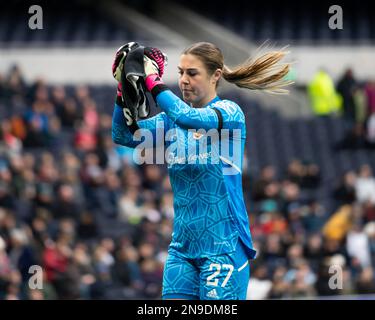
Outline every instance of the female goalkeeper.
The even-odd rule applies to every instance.
[[[228,100],[221,100],[217,93],[217,88],[221,78],[242,88],[264,90],[275,93],[284,93],[288,91],[282,88],[290,83],[283,78],[289,71],[289,64],[278,63],[287,52],[283,51],[269,52],[253,60],[248,60],[232,70],[225,65],[222,52],[214,44],[200,41],[185,49],[181,55],[178,67],[179,77],[179,87],[182,93],[183,100],[176,96],[161,80],[164,70],[164,56],[158,48],[145,48],[145,83],[162,112],[155,116],[144,120],[135,121],[139,132],[147,130],[155,136],[156,130],[161,128],[165,133],[174,129],[174,143],[180,144],[177,149],[172,147],[167,159],[176,159],[167,164],[174,197],[174,226],[171,243],[168,250],[168,256],[164,269],[162,299],[245,299],[250,275],[249,260],[255,258],[256,252],[253,248],[248,219],[242,191],[241,172],[246,133],[245,117],[241,109],[235,102]],[[220,161],[213,163],[208,160],[221,147],[224,138],[212,139],[207,154],[183,160],[174,153],[178,148],[186,149],[194,148],[202,135],[190,129],[216,130],[221,131],[227,129],[226,143],[233,147],[236,143],[240,145],[239,157],[240,161],[236,163],[224,156],[219,156]],[[125,106],[121,98],[121,85],[119,85],[117,98],[113,115],[112,137],[115,143],[135,148],[141,143],[138,139],[133,139],[137,133],[130,129],[129,114],[123,110]],[[116,70],[119,59],[115,59],[113,70]],[[164,145],[169,146],[173,142],[165,141]],[[239,136],[233,133],[236,129]],[[204,158],[209,161],[200,161]]]

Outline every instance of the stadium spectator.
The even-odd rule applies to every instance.
[[[286,276],[287,268],[284,266],[278,266],[275,270],[273,274],[272,281],[272,286],[268,294],[268,298],[271,299],[278,299],[289,298],[290,284],[286,279],[285,274]]]
[[[304,253],[303,255],[309,263],[313,271],[317,274],[318,268],[323,256],[322,249],[323,244],[323,240],[322,236],[318,233],[314,233],[316,234],[311,234],[308,238],[304,247]]]
[[[265,166],[261,171],[259,180],[255,181],[253,189],[253,196],[254,200],[260,200],[264,199],[268,196],[266,195],[267,191],[272,193],[272,195],[276,195],[278,191],[278,187],[276,183],[275,182],[275,168],[271,166]],[[269,186],[272,185],[272,187]]]
[[[366,137],[369,144],[370,145],[368,146],[373,148],[375,145],[375,112],[374,112],[370,114],[367,120],[366,133]]]
[[[375,177],[373,176],[371,167],[368,165],[362,165],[359,171],[358,177],[355,184],[356,198],[359,203],[364,203],[368,201],[369,201],[373,204],[375,204]]]
[[[247,299],[250,300],[259,300],[267,298],[269,294],[272,287],[272,282],[269,278],[268,271],[266,266],[262,265],[255,269],[249,282],[249,285],[247,293]]]
[[[343,177],[341,182],[337,187],[334,192],[334,197],[338,200],[339,204],[352,204],[356,199],[356,192],[355,188],[356,178],[356,173],[353,171],[347,171]]]
[[[356,121],[356,106],[354,96],[355,90],[358,85],[354,77],[352,69],[346,69],[341,79],[339,79],[337,86],[337,92],[341,95],[343,103],[342,105],[343,109],[343,116],[345,120],[346,120],[348,124],[348,128],[351,128]]]
[[[373,268],[369,267],[367,267],[362,270],[356,282],[356,291],[361,294],[369,294],[374,292],[375,290],[375,285]]]
[[[333,113],[337,113],[341,109],[342,105],[342,98],[337,93],[332,79],[326,71],[321,68],[314,76],[308,86],[308,92],[311,102],[313,111],[315,115],[320,116],[325,116]]]
[[[370,80],[365,86],[365,91],[367,99],[367,106],[368,106],[367,110],[367,114],[370,115],[374,113],[375,113],[375,80]]]
[[[26,84],[24,78],[23,78],[21,70],[18,65],[15,65],[10,68],[7,78],[7,79],[4,85],[4,89],[3,89],[5,92],[4,97],[11,103],[15,102],[16,98],[17,99],[24,94],[26,88]]]
[[[352,214],[353,208],[349,205],[343,205],[331,216],[324,226],[322,230],[323,234],[327,240],[327,244],[335,244],[338,242],[343,240],[350,229],[352,225],[352,220],[353,212]]]
[[[290,297],[293,298],[314,297],[316,294],[315,290],[314,285],[316,281],[316,276],[311,270],[309,264],[303,260],[299,260],[292,269],[291,269],[286,273],[285,277],[290,284]]]
[[[315,234],[321,230],[327,217],[327,214],[324,207],[316,201],[313,201],[306,206],[300,209],[302,210],[301,215],[302,222],[307,235]]]
[[[288,180],[295,183],[302,188],[306,188],[311,189],[317,188],[320,182],[320,169],[316,164],[310,163],[303,164],[299,159],[295,159],[290,162],[288,166],[286,175]]]
[[[2,149],[10,155],[19,155],[22,150],[22,142],[18,137],[13,134],[12,129],[12,123],[8,119],[4,119],[1,123],[0,134],[0,148]]]
[[[74,190],[72,186],[68,184],[61,184],[58,188],[57,192],[57,196],[54,202],[54,206],[52,210],[53,215],[56,220],[64,219],[65,218],[69,218],[73,220],[78,221],[81,210],[79,206],[76,198],[76,194],[74,194]]]
[[[62,127],[64,128],[73,129],[77,124],[79,120],[81,120],[82,116],[80,114],[78,110],[76,101],[72,98],[66,98],[62,103],[62,105],[57,107],[57,113],[60,119]]]
[[[357,259],[363,269],[371,265],[370,251],[368,238],[361,225],[357,223],[358,224],[354,224],[352,228],[348,233],[346,241],[346,249],[350,257]]]
[[[364,89],[361,85],[357,85],[354,90],[353,96],[355,107],[355,117],[356,123],[358,123],[362,125],[364,125],[365,121],[366,121],[368,109],[367,102],[367,97]]]

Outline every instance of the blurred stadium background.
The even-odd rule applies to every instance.
[[[252,263],[248,299],[375,299],[375,30],[374,9],[363,1],[335,1],[343,10],[344,30],[328,29],[329,4],[233,0],[224,6],[215,1],[156,1],[136,0],[56,1],[14,1],[0,2],[0,299],[159,299],[163,269],[173,225],[173,197],[164,165],[137,166],[132,159],[132,150],[114,144],[111,139],[111,116],[116,88],[110,69],[115,50],[124,43],[134,41],[160,48],[170,56],[165,79],[177,95],[177,64],[181,50],[195,41],[212,41],[222,49],[226,64],[232,66],[257,53],[257,47],[265,42],[273,49],[289,45],[291,53],[289,59],[295,61],[288,77],[296,82],[289,96],[275,96],[238,89],[222,83],[219,96],[235,100],[243,109],[247,120],[247,148],[243,183],[251,227],[258,258]],[[28,285],[30,265],[41,265],[45,271],[43,290],[30,290]],[[28,28],[29,8],[34,3],[43,8],[43,30],[32,30]],[[342,269],[343,289],[329,289],[330,265],[339,265]]]

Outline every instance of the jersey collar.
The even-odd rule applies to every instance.
[[[215,98],[214,98],[204,106],[204,108],[208,106],[213,103],[217,102],[217,101],[221,100],[217,94]]]
[[[219,96],[217,94],[215,98],[214,98],[205,105],[199,108],[202,109],[200,108],[205,108],[212,104],[213,103],[214,103],[221,100]],[[191,103],[190,105],[192,107],[193,107]]]

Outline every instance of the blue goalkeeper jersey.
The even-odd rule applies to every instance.
[[[222,100],[217,96],[205,106],[201,108],[192,108],[168,89],[159,93],[156,98],[157,103],[163,111],[152,118],[138,121],[140,132],[145,131],[152,134],[153,139],[135,139],[126,125],[124,115],[120,107],[115,105],[112,128],[112,136],[115,143],[133,147],[151,148],[161,143],[156,138],[161,132],[164,137],[162,144],[165,148],[165,154],[171,184],[174,196],[174,225],[171,243],[169,249],[189,259],[203,258],[235,251],[238,241],[242,241],[246,248],[249,259],[254,259],[256,252],[253,247],[248,217],[243,197],[241,171],[246,135],[245,117],[240,107],[231,100]]]

